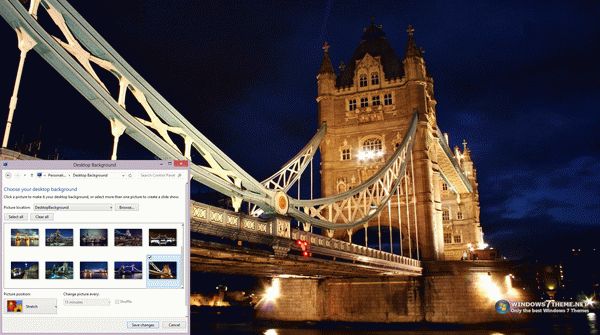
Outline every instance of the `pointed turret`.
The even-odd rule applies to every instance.
[[[467,141],[463,139],[462,165],[463,171],[464,171],[474,187],[476,186],[476,169],[475,169],[473,161],[472,161],[470,148],[467,145]]]
[[[412,25],[409,25],[407,29],[408,37],[406,51],[405,56],[403,61],[406,78],[410,80],[421,80],[427,78],[427,73],[425,67],[425,63],[423,57],[423,50],[417,46],[416,41],[414,35],[414,29]]]
[[[319,74],[324,74],[326,73],[335,75],[334,69],[328,52],[330,45],[326,42],[324,42],[323,47],[322,47],[324,51],[322,62],[319,70]]]
[[[323,47],[323,59],[317,76],[318,86],[318,94],[319,96],[327,94],[331,94],[335,89],[336,75],[328,52],[330,45],[326,42],[324,42]]]
[[[406,49],[405,58],[414,57],[423,57],[423,53],[421,49],[417,47],[416,42],[414,36],[414,29],[412,25],[409,25],[407,29],[408,37],[407,45]]]
[[[470,161],[471,161],[470,150],[467,146],[467,142],[464,138],[462,143],[463,145],[463,155],[465,160]]]

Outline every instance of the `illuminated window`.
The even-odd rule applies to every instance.
[[[383,152],[383,148],[381,139],[374,137],[367,139],[363,141],[360,149],[357,156],[360,161],[366,161],[374,159],[378,159],[382,158],[384,154]]]
[[[456,235],[454,235],[454,243],[462,243],[462,236],[458,234]]]
[[[442,183],[442,190],[446,191],[447,189],[448,191],[448,185],[446,183]]]
[[[366,97],[360,99],[360,105],[361,109],[363,107],[368,107],[368,98]]]
[[[343,161],[352,159],[351,158],[350,148],[346,148],[342,150],[341,154],[341,158]]]
[[[356,99],[350,99],[348,102],[348,109],[349,111],[353,111],[356,110],[357,106],[357,102]]]
[[[384,105],[391,105],[393,103],[392,98],[392,94],[390,93],[388,93],[384,95]]]
[[[378,85],[379,83],[379,78],[378,73],[372,73],[371,76],[371,84],[374,85]]]
[[[445,232],[444,235],[444,243],[448,244],[452,243],[452,233],[448,232]]]
[[[458,211],[457,214],[457,218],[458,220],[462,220],[463,218],[463,213],[460,211]]]
[[[365,151],[377,152],[381,152],[382,150],[382,143],[380,139],[376,138],[368,138],[370,139],[366,139],[363,143],[362,149]]]
[[[378,94],[377,96],[373,96],[372,99],[372,104],[373,106],[377,106],[381,104],[380,97]]]
[[[359,80],[359,86],[362,87],[366,87],[367,85],[367,77],[364,73],[363,75],[360,75]]]
[[[443,221],[449,221],[450,219],[449,211],[446,209],[444,209],[442,215]]]

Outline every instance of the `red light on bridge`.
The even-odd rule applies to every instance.
[[[309,245],[308,241],[298,240],[296,240],[296,244],[300,247],[302,251],[302,255],[305,257],[309,257],[312,255],[309,251]]]

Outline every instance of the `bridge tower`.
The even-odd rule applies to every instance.
[[[336,73],[329,55],[329,45],[325,43],[322,63],[317,76],[318,94],[317,98],[319,123],[327,123],[328,131],[321,145],[321,196],[331,196],[360,185],[381,168],[407,133],[412,116],[417,112],[418,124],[412,155],[414,166],[414,177],[409,167],[407,183],[402,189],[409,196],[395,197],[390,211],[383,210],[379,218],[368,223],[369,227],[393,227],[392,240],[398,243],[401,234],[403,254],[414,258],[417,239],[421,260],[444,260],[444,230],[442,188],[457,190],[449,173],[444,175],[438,161],[438,155],[443,155],[439,141],[440,137],[436,120],[436,101],[434,97],[433,80],[427,71],[422,51],[416,44],[413,27],[409,26],[407,43],[404,56],[400,58],[389,43],[381,26],[372,22],[364,31],[360,42],[347,64],[342,63]],[[352,234],[361,228],[352,231],[336,233],[337,238],[352,239]],[[467,237],[457,246],[455,254],[462,254],[462,249],[466,249]],[[458,197],[451,198],[448,194],[446,208],[451,208]],[[476,243],[480,240],[464,229],[466,235]],[[479,227],[478,216],[472,223]],[[463,218],[471,215],[464,209]],[[473,163],[465,161],[464,166]],[[478,213],[478,202],[472,202],[476,205]]]

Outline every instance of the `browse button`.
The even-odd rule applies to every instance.
[[[139,209],[139,204],[135,203],[137,204],[115,204],[115,210],[118,211],[138,211]]]

